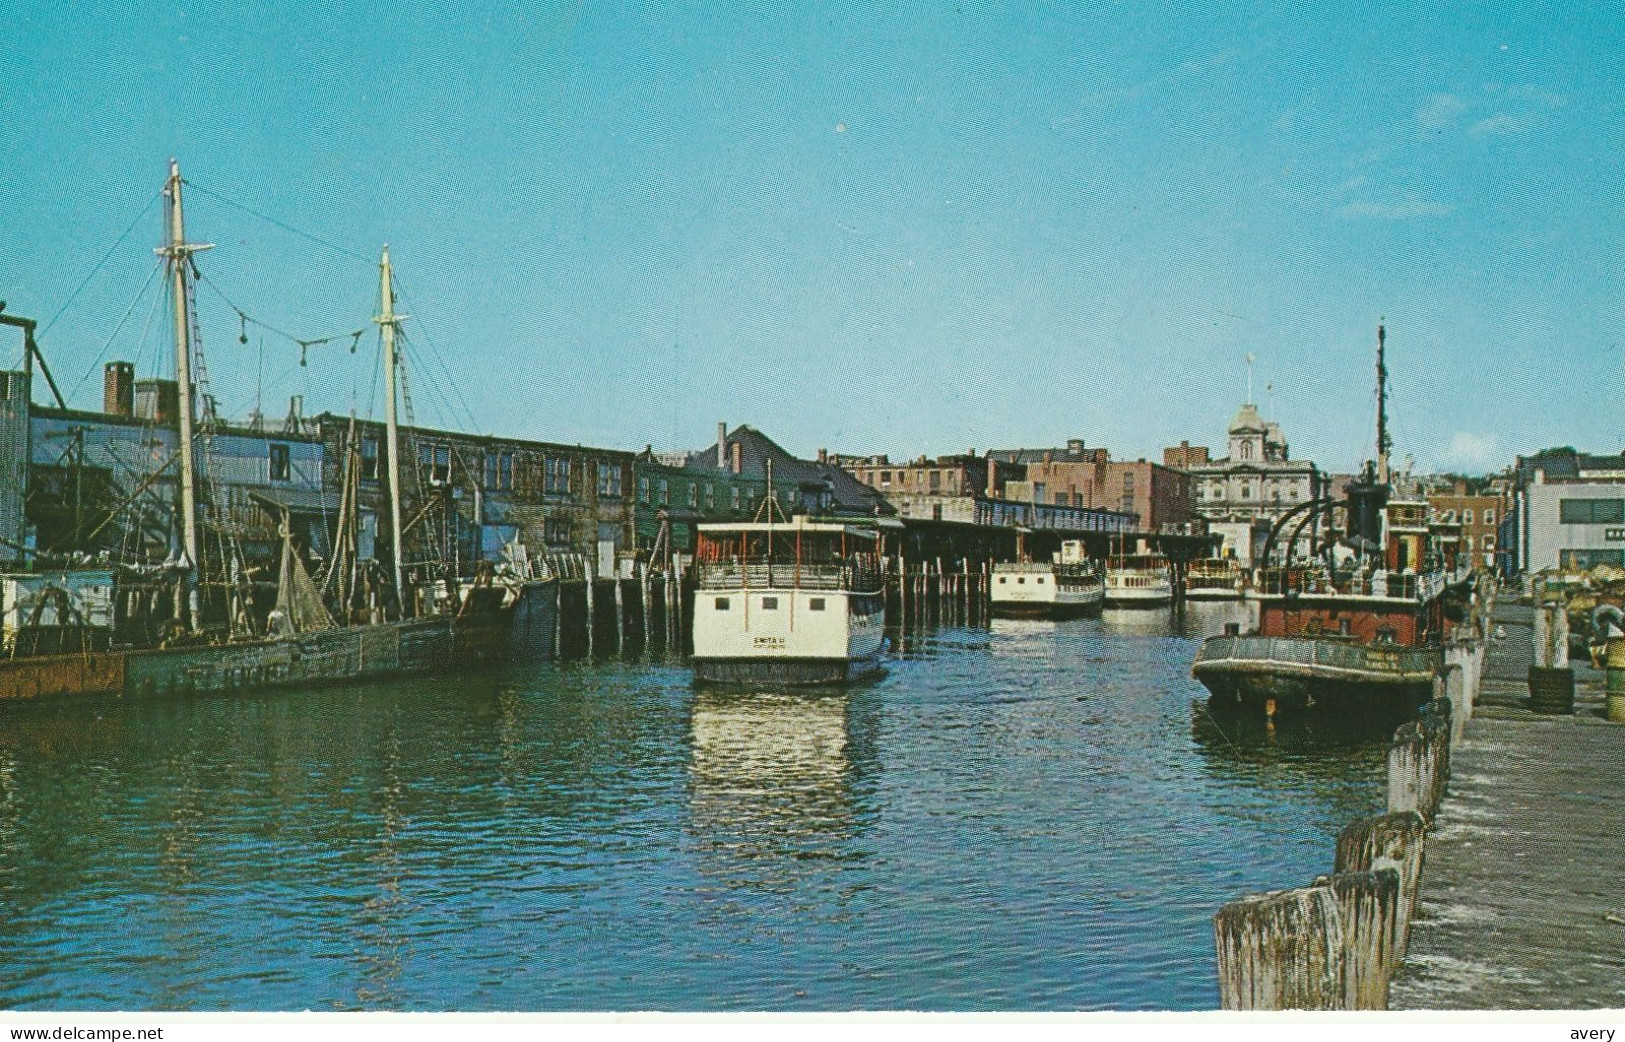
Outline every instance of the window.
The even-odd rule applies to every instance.
[[[291,466],[289,445],[273,443],[269,447],[269,480],[275,482],[282,482],[289,481],[291,477]]]
[[[719,611],[727,611],[731,609],[730,599],[726,597],[717,597],[715,600],[715,609]]]
[[[1560,524],[1617,524],[1625,522],[1625,500],[1613,499],[1566,499],[1560,501]]]
[[[761,601],[761,609],[768,611],[774,611],[778,610],[778,603],[779,599],[775,596],[764,596]]]
[[[650,483],[648,477],[641,477],[638,482],[638,500],[646,504],[650,502]]]
[[[571,491],[571,460],[563,457],[547,457],[544,462],[544,491],[548,493],[567,494]]]
[[[362,480],[377,480],[379,476],[379,443],[376,437],[362,437],[360,444],[360,476]]]
[[[942,472],[934,470],[930,472],[929,485],[931,491],[936,492],[940,490],[941,486]]]
[[[1495,523],[1495,510],[1492,508],[1486,508],[1483,512],[1483,523],[1488,526],[1493,526]]]
[[[450,482],[451,470],[449,445],[428,443],[419,446],[419,463],[425,479],[436,484],[446,484]]]
[[[826,599],[820,597],[809,599],[809,611],[826,611]]]
[[[600,497],[609,498],[620,498],[622,494],[622,467],[617,463],[600,462],[597,466],[598,486],[598,493]]]
[[[568,545],[571,541],[571,526],[567,520],[559,519],[548,519],[544,526],[544,539],[550,545]]]
[[[1017,584],[1025,584],[1026,580],[1025,577],[1017,577]]]
[[[1474,511],[1471,509],[1465,509],[1463,512],[1463,524],[1470,525],[1474,524]]]
[[[880,482],[883,487],[889,487],[891,483],[891,471],[882,471],[880,474]]]
[[[997,581],[1001,584],[1007,584],[1007,577],[1001,575]]]
[[[1496,547],[1496,540],[1494,536],[1485,536],[1483,540],[1483,548],[1487,551],[1494,551]]]
[[[715,507],[715,486],[710,483],[706,483],[704,487],[704,504],[707,511],[712,511]]]
[[[1562,549],[1559,555],[1560,564],[1564,569],[1588,570],[1604,564],[1616,567],[1625,566],[1625,549]]]
[[[741,489],[736,485],[731,487],[731,495],[732,509],[736,511],[741,510]]]
[[[509,490],[513,489],[514,455],[513,451],[486,451],[484,467],[485,488],[495,490]]]
[[[669,492],[669,483],[667,479],[661,478],[658,483],[659,503],[662,505],[669,505],[670,501]]]
[[[688,507],[697,509],[699,504],[699,482],[690,482],[688,490]]]
[[[1045,578],[1041,576],[1035,578],[1035,584],[1040,585],[1045,585]]]

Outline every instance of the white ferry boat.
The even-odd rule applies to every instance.
[[[1243,572],[1233,558],[1208,558],[1191,561],[1186,576],[1185,596],[1191,600],[1240,600],[1243,593]]]
[[[696,681],[719,683],[826,684],[852,681],[879,671],[884,644],[884,592],[876,531],[839,523],[813,522],[799,516],[786,521],[699,525],[695,564],[696,588],[693,614],[694,668]]]
[[[995,563],[992,570],[991,607],[995,615],[1067,617],[1098,612],[1103,605],[1105,588],[1104,575],[1098,565],[1087,558],[1082,541],[1066,541],[1049,562],[1019,562]]]
[[[1105,603],[1117,607],[1156,607],[1170,604],[1174,595],[1168,560],[1164,556],[1153,554],[1136,554],[1114,557],[1109,560],[1106,574]]]

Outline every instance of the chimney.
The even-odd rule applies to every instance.
[[[828,453],[826,448],[819,448],[817,454],[817,461],[822,464],[828,462]]]
[[[1078,456],[1082,454],[1084,447],[1084,441],[1081,439],[1069,439],[1067,443],[1068,454],[1072,456]]]
[[[716,465],[719,470],[727,468],[727,431],[726,422],[718,422],[717,429],[717,446]]]
[[[113,416],[129,418],[134,416],[134,367],[132,363],[120,361],[107,363],[104,373],[104,412]]]
[[[292,395],[289,401],[289,412],[284,425],[284,433],[294,435],[301,434],[303,395]]]
[[[731,444],[732,456],[732,464],[731,469],[734,474],[742,474],[742,444],[737,441]]]

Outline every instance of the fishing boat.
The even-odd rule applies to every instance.
[[[1243,593],[1243,571],[1233,558],[1205,558],[1191,561],[1186,573],[1185,596],[1191,600],[1239,600]]]
[[[862,679],[879,673],[884,646],[884,589],[876,530],[849,524],[811,520],[803,514],[785,519],[770,494],[752,523],[699,524],[694,570],[693,665],[696,682],[805,685],[835,684]]]
[[[1442,643],[1453,621],[1445,600],[1464,589],[1471,576],[1471,563],[1452,552],[1454,544],[1437,539],[1424,501],[1393,498],[1389,475],[1384,330],[1378,327],[1378,457],[1347,487],[1344,500],[1320,499],[1303,504],[1279,518],[1265,545],[1263,560],[1269,562],[1279,546],[1284,566],[1264,569],[1256,595],[1260,619],[1256,631],[1244,635],[1237,630],[1205,639],[1191,672],[1210,692],[1212,708],[1273,717],[1311,711],[1352,714],[1403,714],[1432,697],[1433,681],[1442,663]],[[1295,549],[1307,525],[1341,507],[1348,519],[1342,538],[1331,531],[1301,559]]]
[[[1165,606],[1171,603],[1173,596],[1172,576],[1168,560],[1163,554],[1119,554],[1109,558],[1106,567],[1104,598],[1106,604],[1111,607],[1150,608]]]
[[[1009,616],[1070,617],[1098,612],[1103,605],[1105,588],[1104,576],[1099,565],[1088,558],[1082,541],[1067,540],[1051,560],[1042,562],[1024,561],[995,563],[992,568],[990,603],[993,614]]]
[[[387,389],[387,463],[392,541],[390,568],[358,558],[354,469],[346,479],[335,544],[318,583],[295,542],[288,505],[263,496],[259,506],[279,519],[280,554],[271,583],[253,578],[262,569],[244,556],[210,468],[199,465],[213,440],[228,436],[212,407],[204,382],[193,295],[197,253],[207,248],[185,238],[180,168],[172,161],[164,192],[167,205],[165,245],[160,249],[172,287],[176,377],[173,410],[151,444],[174,444],[173,455],[137,486],[144,491],[161,471],[175,468],[179,495],[157,546],[169,546],[168,558],[119,561],[111,568],[55,572],[7,576],[8,608],[14,607],[18,622],[8,633],[8,656],[0,661],[0,699],[76,694],[137,696],[183,692],[223,692],[288,684],[362,679],[477,668],[533,649],[514,642],[513,620],[544,610],[540,584],[503,575],[484,561],[469,577],[420,568],[409,574],[404,561],[396,334],[402,318],[393,309],[393,283],[387,246],[381,259],[379,326]],[[56,391],[42,358],[30,341],[28,347]],[[360,463],[353,444],[346,452],[352,469]],[[119,642],[121,627],[137,637]],[[28,654],[32,649],[67,653]]]

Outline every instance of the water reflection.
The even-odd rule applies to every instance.
[[[729,885],[773,890],[787,888],[824,863],[849,857],[848,842],[855,828],[853,741],[850,726],[851,693],[845,690],[797,692],[717,689],[696,691],[691,717],[690,828],[701,857],[701,872],[726,879]]]
[[[1379,719],[1297,719],[1270,725],[1260,718],[1216,717],[1208,710],[1205,699],[1191,703],[1190,732],[1203,769],[1217,780],[1267,791],[1273,789],[1309,793],[1336,804],[1349,794],[1351,781],[1360,781],[1381,775],[1392,723]],[[1350,818],[1371,812],[1368,797],[1362,793],[1346,808]]]

